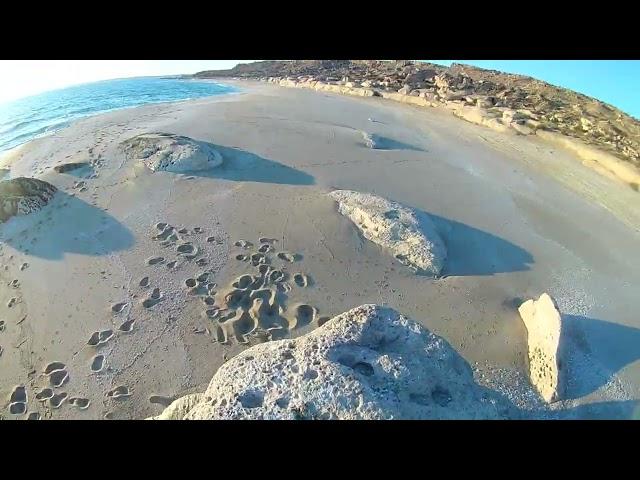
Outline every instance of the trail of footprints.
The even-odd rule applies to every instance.
[[[319,326],[327,321],[329,317],[318,317],[318,309],[302,302],[287,306],[288,294],[294,285],[302,289],[313,285],[310,276],[302,272],[288,273],[286,265],[302,261],[302,255],[276,249],[276,239],[260,237],[257,246],[246,240],[237,240],[234,245],[243,250],[234,257],[239,261],[248,262],[255,270],[253,274],[244,274],[234,280],[224,289],[218,290],[216,283],[212,281],[212,272],[204,271],[193,278],[184,279],[185,295],[202,299],[203,317],[210,323],[216,341],[227,345],[233,339],[242,344],[267,341],[282,338],[291,330],[309,324],[315,320]],[[204,233],[202,228],[196,227],[190,231],[185,228],[178,229],[162,221],[154,226],[157,231],[151,238],[165,248],[174,248],[177,259],[167,262],[164,256],[149,257],[145,263],[151,267],[174,269],[179,261],[193,261],[200,255],[200,248],[192,242],[183,240],[185,235],[195,235]],[[48,378],[48,385],[35,393],[35,401],[48,404],[50,409],[57,410],[66,403],[80,410],[87,410],[91,404],[89,399],[59,390],[70,382],[69,371],[64,363],[56,361],[46,365],[41,375]],[[135,320],[127,318],[115,329],[107,329],[93,332],[86,343],[89,348],[98,349],[112,340],[117,333],[129,333],[134,330]],[[40,412],[27,412],[27,388],[21,385],[14,388],[10,398],[9,410],[12,415],[26,415],[26,419],[41,419]],[[143,308],[150,309],[164,299],[160,287],[152,287],[150,276],[139,279],[138,286],[150,292],[140,303]],[[125,400],[134,393],[126,386],[120,385],[106,392],[105,397],[115,400]],[[103,371],[107,362],[106,355],[96,352],[88,368],[93,375]],[[132,309],[129,301],[112,304],[111,311],[115,319],[126,314]],[[171,401],[168,397],[153,395],[148,399],[152,403],[164,404]],[[204,268],[209,262],[203,256],[193,263]],[[223,240],[209,235],[205,242],[222,244]],[[210,334],[209,328],[194,327],[194,333]],[[279,269],[271,263],[279,260],[285,265]],[[0,322],[0,332],[4,327],[4,322]]]
[[[302,260],[302,255],[284,251],[276,252],[276,239],[260,237],[257,246],[250,241],[242,239],[236,241],[234,245],[243,250],[234,256],[236,260],[249,263],[255,270],[254,274],[242,274],[226,288],[219,291],[215,290],[216,284],[209,283],[207,271],[196,278],[185,279],[185,286],[188,290],[188,294],[201,296],[204,304],[203,316],[212,322],[216,341],[226,345],[233,337],[239,344],[250,344],[252,339],[259,343],[285,337],[291,329],[309,324],[316,319],[318,311],[315,307],[302,303],[287,307],[287,293],[292,290],[291,279],[296,286],[303,288],[311,286],[311,279],[307,274],[298,272],[292,275],[284,268],[276,268],[271,262],[277,259],[289,265]],[[204,333],[202,329],[195,329],[194,333]]]

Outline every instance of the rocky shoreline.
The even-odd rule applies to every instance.
[[[252,79],[276,84],[284,87],[312,89],[318,91],[365,97],[378,97],[422,107],[437,107],[451,110],[452,114],[467,121],[499,131],[522,135],[535,135],[547,142],[571,151],[599,173],[624,183],[636,191],[640,188],[640,122],[616,108],[590,97],[528,77],[497,72],[459,64],[449,67],[413,61],[327,60],[323,61],[269,61],[241,64],[229,70],[198,72],[194,78],[223,78]]]

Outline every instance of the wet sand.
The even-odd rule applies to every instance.
[[[10,163],[11,176],[33,176],[52,183],[62,191],[41,212],[14,218],[0,227],[1,256],[0,319],[6,322],[0,337],[0,393],[4,418],[25,418],[8,412],[9,399],[15,386],[26,385],[28,412],[39,412],[43,418],[143,418],[160,413],[167,399],[204,389],[221,363],[246,347],[233,339],[228,346],[217,343],[201,297],[188,295],[185,281],[207,270],[218,291],[256,268],[235,258],[248,251],[234,244],[242,238],[258,246],[260,237],[274,238],[274,249],[300,255],[293,264],[274,257],[273,263],[290,274],[308,274],[311,284],[287,292],[287,305],[308,304],[318,309],[317,317],[332,316],[364,303],[387,304],[447,339],[474,368],[480,381],[509,395],[517,405],[544,413],[526,379],[526,330],[516,311],[520,301],[548,291],[559,302],[573,350],[569,367],[569,400],[554,406],[571,416],[628,418],[633,415],[640,392],[640,321],[634,313],[638,310],[640,197],[539,140],[502,134],[465,122],[444,111],[400,105],[377,98],[363,99],[243,82],[244,94],[128,109],[84,119],[50,137],[35,140],[19,150]],[[352,222],[338,214],[326,192],[333,188],[371,192],[431,214],[442,232],[449,254],[443,278],[435,280],[413,274],[376,245],[363,239]],[[183,135],[215,145],[224,157],[223,167],[190,175],[149,171],[126,160],[118,144],[137,134],[157,131]],[[34,397],[52,381],[42,373],[48,362],[63,362],[69,378],[53,391],[91,400],[86,410],[65,401],[58,409]],[[199,255],[191,261],[153,239],[158,221],[188,229],[183,238],[199,248]],[[52,169],[56,164],[94,160],[97,167],[61,174]],[[94,333],[112,330],[114,335],[99,346],[86,345]],[[316,326],[316,320],[288,331],[290,337],[306,333]],[[148,309],[142,304],[158,287],[160,300]],[[101,371],[93,373],[90,366],[100,354],[104,359]],[[370,149],[365,135],[374,135],[382,149]],[[106,395],[117,387],[127,387],[130,396]],[[130,333],[119,327],[134,320]],[[126,303],[119,313],[111,307]]]

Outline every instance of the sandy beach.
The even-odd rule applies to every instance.
[[[26,385],[29,411],[51,419],[142,419],[159,414],[172,398],[203,391],[221,364],[249,346],[233,339],[226,345],[217,342],[202,299],[189,294],[187,281],[207,272],[219,292],[256,267],[236,258],[249,250],[235,244],[242,239],[258,246],[260,237],[271,239],[275,250],[296,253],[295,261],[273,260],[285,273],[307,275],[307,287],[292,282],[286,304],[315,306],[319,317],[332,317],[367,302],[389,306],[446,339],[474,369],[477,381],[506,395],[515,405],[535,418],[630,418],[637,414],[640,393],[640,295],[640,205],[637,193],[594,171],[573,156],[535,138],[501,133],[460,120],[446,111],[399,104],[379,98],[357,98],[245,81],[227,82],[242,88],[242,93],[169,104],[149,105],[90,117],[20,148],[0,168],[10,169],[10,177],[26,176],[45,180],[60,189],[53,201],[39,212],[14,218],[0,226],[0,320],[5,322],[0,335],[0,390],[4,418],[24,418],[7,411],[14,386]],[[430,214],[447,244],[448,258],[440,279],[417,276],[359,233],[326,193],[336,188],[373,193]],[[568,368],[567,399],[547,408],[530,387],[526,373],[527,333],[516,308],[524,301],[548,291],[557,301],[574,346]],[[225,163],[209,171],[184,174],[149,170],[127,159],[120,143],[146,132],[172,133],[212,144],[221,153]],[[66,402],[56,409],[35,398],[51,381],[42,373],[50,362],[62,362],[69,376],[55,392],[91,401],[86,409]],[[196,262],[153,239],[159,222],[186,229],[183,235],[197,250]],[[56,164],[92,161],[97,166],[57,174]],[[318,324],[300,322],[285,335],[296,338],[313,330]],[[99,346],[87,345],[95,332],[108,332]],[[378,148],[372,148],[366,139],[375,138]]]

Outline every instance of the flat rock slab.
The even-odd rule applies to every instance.
[[[529,376],[533,385],[546,402],[552,402],[561,399],[560,369],[561,361],[559,353],[561,330],[561,317],[554,300],[544,292],[537,300],[531,299],[523,303],[519,308],[519,313],[528,331],[528,344]]]
[[[203,394],[192,394],[175,401],[160,415],[152,419],[493,419],[510,417],[512,405],[495,393],[476,384],[470,367],[458,353],[444,340],[391,309],[370,304],[360,306],[335,317],[307,335],[291,340],[272,341],[251,347],[221,366]]]
[[[162,133],[151,133],[137,136],[123,142],[124,151],[127,158],[142,161],[151,171],[166,171],[178,173],[199,171],[211,169],[219,166],[223,163],[222,155],[209,144],[197,141],[187,137]]]
[[[344,190],[336,190],[329,193],[332,198],[338,202],[338,210],[355,224],[366,238],[388,250],[402,263],[417,273],[435,277],[439,275],[446,261],[447,253],[445,245],[429,215],[373,194]]]

